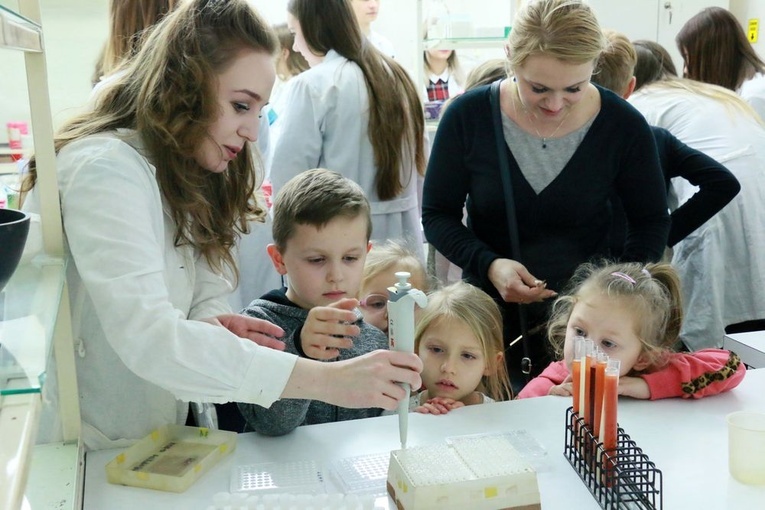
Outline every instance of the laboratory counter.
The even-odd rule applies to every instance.
[[[765,486],[746,486],[734,480],[728,472],[726,415],[734,411],[747,410],[765,412],[765,369],[749,370],[740,386],[730,392],[698,400],[669,399],[658,401],[641,401],[623,398],[619,404],[619,423],[663,473],[663,508],[671,510],[701,508],[730,509],[765,508]],[[84,509],[91,510],[205,509],[212,505],[214,494],[228,491],[232,473],[237,466],[269,462],[313,460],[324,470],[332,461],[368,454],[381,453],[400,448],[396,415],[376,418],[302,427],[283,437],[266,437],[253,433],[239,434],[236,450],[205,474],[186,492],[179,494],[108,484],[104,466],[122,450],[93,451],[87,454],[84,493]],[[546,455],[536,461],[542,506],[545,510],[595,509],[599,507],[563,454],[565,434],[565,413],[572,399],[559,397],[538,398],[465,407],[441,416],[411,414],[409,422],[409,447],[443,442],[446,437],[482,433],[497,433],[525,430],[546,450]],[[329,493],[338,491],[333,477],[323,474]]]

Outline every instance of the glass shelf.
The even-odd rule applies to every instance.
[[[42,42],[41,29],[40,25],[17,13],[1,5],[0,6],[0,48],[4,48],[35,52],[41,52],[43,47]]]
[[[506,41],[506,37],[472,37],[468,38],[450,38],[428,39],[424,39],[424,49],[472,49],[495,48],[502,48]]]
[[[0,395],[9,395],[40,392],[44,381],[46,363],[50,349],[65,278],[65,265],[64,260],[43,255],[20,265],[5,288],[0,294]]]

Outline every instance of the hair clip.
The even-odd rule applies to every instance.
[[[614,276],[622,279],[634,285],[637,283],[633,278],[626,274],[622,272],[616,271],[618,272],[613,272],[609,275]]]

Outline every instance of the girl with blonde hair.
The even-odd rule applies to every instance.
[[[588,264],[580,266],[572,279],[570,289],[556,300],[548,326],[549,338],[562,360],[553,363],[521,391],[518,398],[549,395],[572,396],[571,369],[575,338],[586,338],[611,359],[620,360],[619,395],[652,400],[675,397],[698,398],[734,389],[745,376],[746,368],[735,353],[718,349],[708,349],[692,353],[674,352],[683,321],[683,310],[679,276],[670,264],[606,263]]]
[[[396,283],[395,273],[399,271],[410,272],[409,283],[415,288],[427,293],[430,288],[430,282],[423,262],[402,243],[394,240],[389,240],[381,244],[374,244],[367,255],[359,291],[360,307],[366,322],[375,326],[384,332],[388,332],[388,318],[387,309],[388,293],[387,289]]]
[[[411,398],[410,409],[421,413],[442,414],[459,407],[512,399],[512,392],[504,358],[501,311],[492,298],[478,288],[464,282],[457,282],[431,293],[428,297],[428,303],[418,320],[415,333],[415,350],[422,360],[424,366],[422,374],[424,390]]]

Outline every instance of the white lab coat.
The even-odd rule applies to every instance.
[[[94,135],[72,143],[60,151],[57,159],[64,228],[71,257],[67,272],[71,300],[84,444],[93,449],[123,446],[144,436],[160,425],[185,422],[188,401],[218,402],[235,401],[258,403],[267,407],[281,395],[297,358],[237,337],[226,329],[196,320],[231,312],[225,297],[232,287],[227,280],[212,272],[201,256],[188,246],[174,247],[174,222],[165,210],[153,167],[134,147],[141,147],[133,132],[120,131],[127,143],[112,134]],[[42,443],[60,439],[57,417],[57,386],[51,362],[45,388],[46,403],[39,439]],[[39,208],[34,192],[27,204],[32,211]]]
[[[686,144],[714,158],[732,172],[741,183],[741,191],[730,203],[698,229],[675,246],[672,262],[679,272],[683,286],[685,319],[680,338],[693,350],[722,346],[725,325],[765,318],[765,202],[765,130],[754,117],[716,100],[686,91],[664,88],[659,85],[639,90],[629,101],[645,116],[649,124],[665,128]],[[677,177],[672,184],[681,205],[697,190],[687,181]]]
[[[765,75],[761,73],[756,73],[752,78],[742,83],[741,88],[737,91],[742,98],[757,112],[761,119],[765,122]]]
[[[371,44],[376,47],[379,51],[388,56],[395,59],[395,50],[391,41],[384,36],[373,30],[369,30],[371,31],[367,37]]]
[[[419,203],[417,197],[417,175],[412,155],[405,154],[401,180],[406,189],[394,200],[379,201],[374,184],[376,170],[373,150],[368,131],[369,103],[366,85],[361,69],[331,49],[320,64],[291,79],[285,110],[280,113],[278,137],[274,144],[270,173],[275,196],[288,180],[304,171],[319,167],[336,171],[358,183],[364,191],[371,205],[373,229],[372,238],[376,240],[402,239],[415,254],[422,255],[422,238]]]
[[[240,311],[252,301],[260,297],[271,290],[280,288],[282,284],[282,279],[275,269],[267,253],[267,245],[273,242],[271,217],[267,214],[264,222],[254,221],[249,222],[250,233],[242,236],[237,244],[237,251],[239,274],[238,287],[228,296],[228,301],[235,311]],[[261,158],[268,169],[272,140],[275,132],[274,125],[269,124],[267,108],[261,118],[257,145],[261,154],[255,154],[254,158]],[[268,170],[263,178],[268,179]]]

